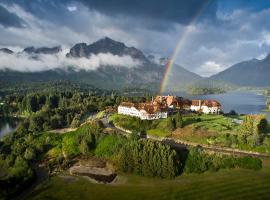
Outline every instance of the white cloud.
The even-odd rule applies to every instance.
[[[206,77],[210,76],[219,72],[223,69],[220,64],[215,62],[216,61],[208,61],[206,62],[201,66],[200,67],[198,70],[198,74],[202,76]]]
[[[127,67],[129,68],[138,66],[141,63],[137,60],[133,60],[130,56],[120,56],[109,54],[101,53],[96,55],[92,55],[88,58],[67,58],[64,51],[60,53],[55,55],[42,54],[36,55],[31,55],[24,53],[14,54],[10,54],[0,53],[0,70],[8,69],[23,72],[38,72],[47,70],[60,69],[67,69],[70,67],[77,71],[82,70],[95,70],[101,66],[108,66]]]
[[[71,12],[77,11],[77,6],[67,6],[67,10]]]

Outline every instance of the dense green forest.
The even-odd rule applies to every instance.
[[[108,108],[116,108],[121,101],[145,101],[151,97],[146,94],[145,97],[134,96],[126,97],[118,95],[116,92],[109,92],[91,89],[87,92],[82,89],[78,89],[73,92],[69,90],[64,91],[60,89],[59,90],[55,88],[51,90],[47,90],[46,88],[41,92],[29,92],[25,94],[18,93],[3,95],[1,97],[0,116],[15,116],[24,118],[17,128],[21,132],[25,132],[29,131],[34,132],[38,132],[46,130],[56,129],[66,127],[78,127],[81,121],[90,114],[98,111],[102,111]]]

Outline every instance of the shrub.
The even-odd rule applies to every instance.
[[[235,161],[235,165],[240,168],[250,169],[257,170],[261,169],[262,167],[262,162],[259,158],[249,157],[243,157],[239,158],[236,158]]]
[[[185,163],[184,170],[184,172],[189,173],[202,173],[206,171],[216,171],[222,168],[233,168],[237,167],[241,168],[257,170],[262,168],[262,162],[260,159],[251,157],[236,157],[224,155],[216,154],[210,154],[204,153],[201,149],[197,148],[191,148],[189,151],[187,159]]]
[[[98,143],[98,144],[95,150],[95,154],[99,157],[108,158],[114,157],[113,156],[118,154],[121,149],[124,145],[126,141],[127,140],[123,137],[119,136],[110,135],[105,137]]]
[[[87,140],[82,140],[79,146],[79,149],[82,154],[85,155],[89,153],[89,147],[86,141]]]
[[[24,158],[27,160],[34,160],[36,156],[35,150],[34,149],[29,147],[30,148],[27,148],[24,154]]]

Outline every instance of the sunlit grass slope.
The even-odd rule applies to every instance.
[[[27,199],[33,200],[54,199],[64,199],[68,200],[83,199],[112,200],[117,199],[132,199],[136,200],[141,199],[201,199],[242,199],[246,200],[251,199],[270,199],[270,169],[268,165],[261,170],[257,171],[239,169],[229,170],[222,170],[218,172],[209,172],[202,174],[193,174],[187,175],[185,174],[173,180],[166,180],[154,178],[147,178],[130,175],[122,175],[118,183],[112,185],[94,184],[83,178],[79,178],[76,180],[67,180],[58,177],[54,177],[28,197]]]

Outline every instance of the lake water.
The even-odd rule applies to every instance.
[[[222,109],[225,113],[234,110],[238,113],[241,114],[257,114],[262,113],[266,115],[269,121],[270,119],[270,113],[268,112],[262,111],[266,109],[266,97],[263,95],[256,94],[255,92],[244,92],[235,91],[226,93],[221,94],[205,95],[192,96],[183,94],[179,95],[191,99],[212,99],[216,100],[220,102],[222,106]]]
[[[5,135],[12,132],[13,131],[14,131],[18,123],[18,119],[10,118],[0,118],[0,138],[1,138]]]

